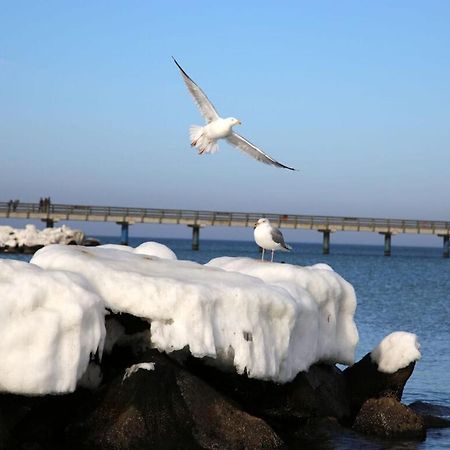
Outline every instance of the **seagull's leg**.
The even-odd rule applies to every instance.
[[[261,260],[264,261],[264,256],[265,250],[266,249],[262,248],[262,255]]]
[[[274,254],[274,250],[272,250],[271,257],[271,262],[273,262]]]

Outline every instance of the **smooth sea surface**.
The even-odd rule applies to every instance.
[[[326,263],[354,286],[358,304],[355,319],[360,337],[356,355],[356,361],[369,352],[388,334],[394,331],[407,331],[417,334],[421,347],[422,358],[416,365],[413,375],[406,385],[402,401],[405,405],[415,401],[423,401],[443,406],[450,407],[450,259],[442,258],[442,248],[404,247],[392,246],[392,256],[384,257],[382,246],[332,245],[330,255],[322,255],[321,244],[310,244],[292,243],[293,251],[289,253],[276,253],[275,261],[301,265],[309,265],[321,262]],[[181,239],[130,238],[130,245],[134,247],[145,241],[155,240],[168,246],[176,253],[179,259],[186,259],[204,263],[218,256],[240,256],[260,258],[255,242],[208,240],[200,240],[200,251],[191,251],[191,240]],[[317,441],[311,448],[324,449],[450,449],[450,428],[429,430],[425,442],[409,442],[403,441],[387,442],[352,436],[334,436],[332,440]],[[119,238],[96,236],[104,243],[118,243]],[[0,255],[2,257],[30,260],[29,255]]]

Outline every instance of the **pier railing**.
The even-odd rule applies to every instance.
[[[261,217],[267,217],[275,225],[282,228],[340,231],[360,231],[429,234],[450,234],[450,221],[399,219],[369,218],[288,214],[278,214],[263,212],[237,212],[172,209],[80,205],[54,204],[43,206],[36,203],[22,203],[0,202],[0,218],[33,219],[60,221],[66,220],[83,221],[97,221],[139,223],[164,223],[209,226],[251,227]]]
[[[122,225],[122,242],[128,242],[128,226],[136,223],[163,224],[179,224],[193,227],[193,247],[198,247],[199,228],[207,226],[238,227],[252,227],[259,218],[266,217],[275,225],[280,228],[293,229],[308,229],[322,232],[324,237],[324,253],[328,253],[330,233],[340,231],[373,232],[383,234],[385,238],[385,254],[390,254],[391,236],[399,233],[432,234],[444,237],[444,256],[449,253],[450,221],[354,217],[287,214],[278,214],[263,212],[239,212],[146,208],[43,203],[26,203],[14,201],[0,202],[0,219],[16,219],[39,220],[45,221],[48,227],[59,221],[83,221],[114,222]]]
[[[33,219],[60,221],[64,220],[112,222],[147,223],[171,223],[206,226],[253,227],[254,223],[261,217],[266,217],[275,225],[281,228],[296,228],[316,230],[345,231],[361,231],[428,234],[450,234],[450,221],[399,219],[385,219],[361,217],[319,216],[292,214],[277,214],[262,212],[247,213],[243,212],[208,211],[181,209],[137,208],[129,207],[52,204],[43,207],[36,203],[19,203],[15,205],[8,202],[0,202],[0,218]]]

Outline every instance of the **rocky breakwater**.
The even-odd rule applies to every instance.
[[[389,335],[366,357],[342,372],[336,365],[350,359],[358,338],[353,321],[354,293],[350,285],[326,266],[303,268],[237,258],[217,259],[206,266],[174,259],[174,255],[153,244],[137,248],[87,248],[55,246],[38,251],[31,264],[14,261],[1,261],[0,296],[3,308],[0,326],[0,448],[135,449],[240,449],[315,448],[319,439],[332,447],[334,441],[361,433],[389,438],[405,437],[424,439],[428,420],[400,403],[402,392],[420,354],[415,335],[399,332]]]
[[[223,372],[181,350],[170,356],[148,347],[149,324],[131,316],[122,314],[109,316],[109,333],[115,334],[120,328],[120,336],[100,364],[92,362],[74,393],[65,395],[29,396],[6,394],[0,395],[0,448],[57,448],[90,449],[177,449],[221,448],[228,449],[259,449],[296,448],[301,445],[312,445],[318,438],[331,442],[339,436],[351,436],[352,430],[391,439],[397,438],[424,439],[426,434],[425,422],[420,414],[400,403],[399,396],[414,366],[413,362],[391,374],[380,372],[369,355],[344,372],[331,364],[313,364],[307,372],[301,372],[290,382],[282,384],[249,378],[245,375]]]
[[[23,253],[32,254],[44,246],[54,244],[70,244],[81,245],[84,239],[84,235],[82,231],[73,229],[64,225],[60,227],[50,228],[46,228],[42,230],[37,229],[35,225],[31,224],[27,224],[24,229],[18,229],[8,226],[0,226],[0,252],[13,253]]]

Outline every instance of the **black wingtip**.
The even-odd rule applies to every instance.
[[[182,73],[186,75],[187,77],[188,75],[186,73],[174,57],[172,55],[172,58],[175,63]]]
[[[195,83],[183,69],[174,57],[172,55],[172,58],[175,63],[184,76],[195,84]]]
[[[283,168],[296,172],[297,172],[300,170],[287,166],[284,165],[279,163],[280,165],[279,167]]]

